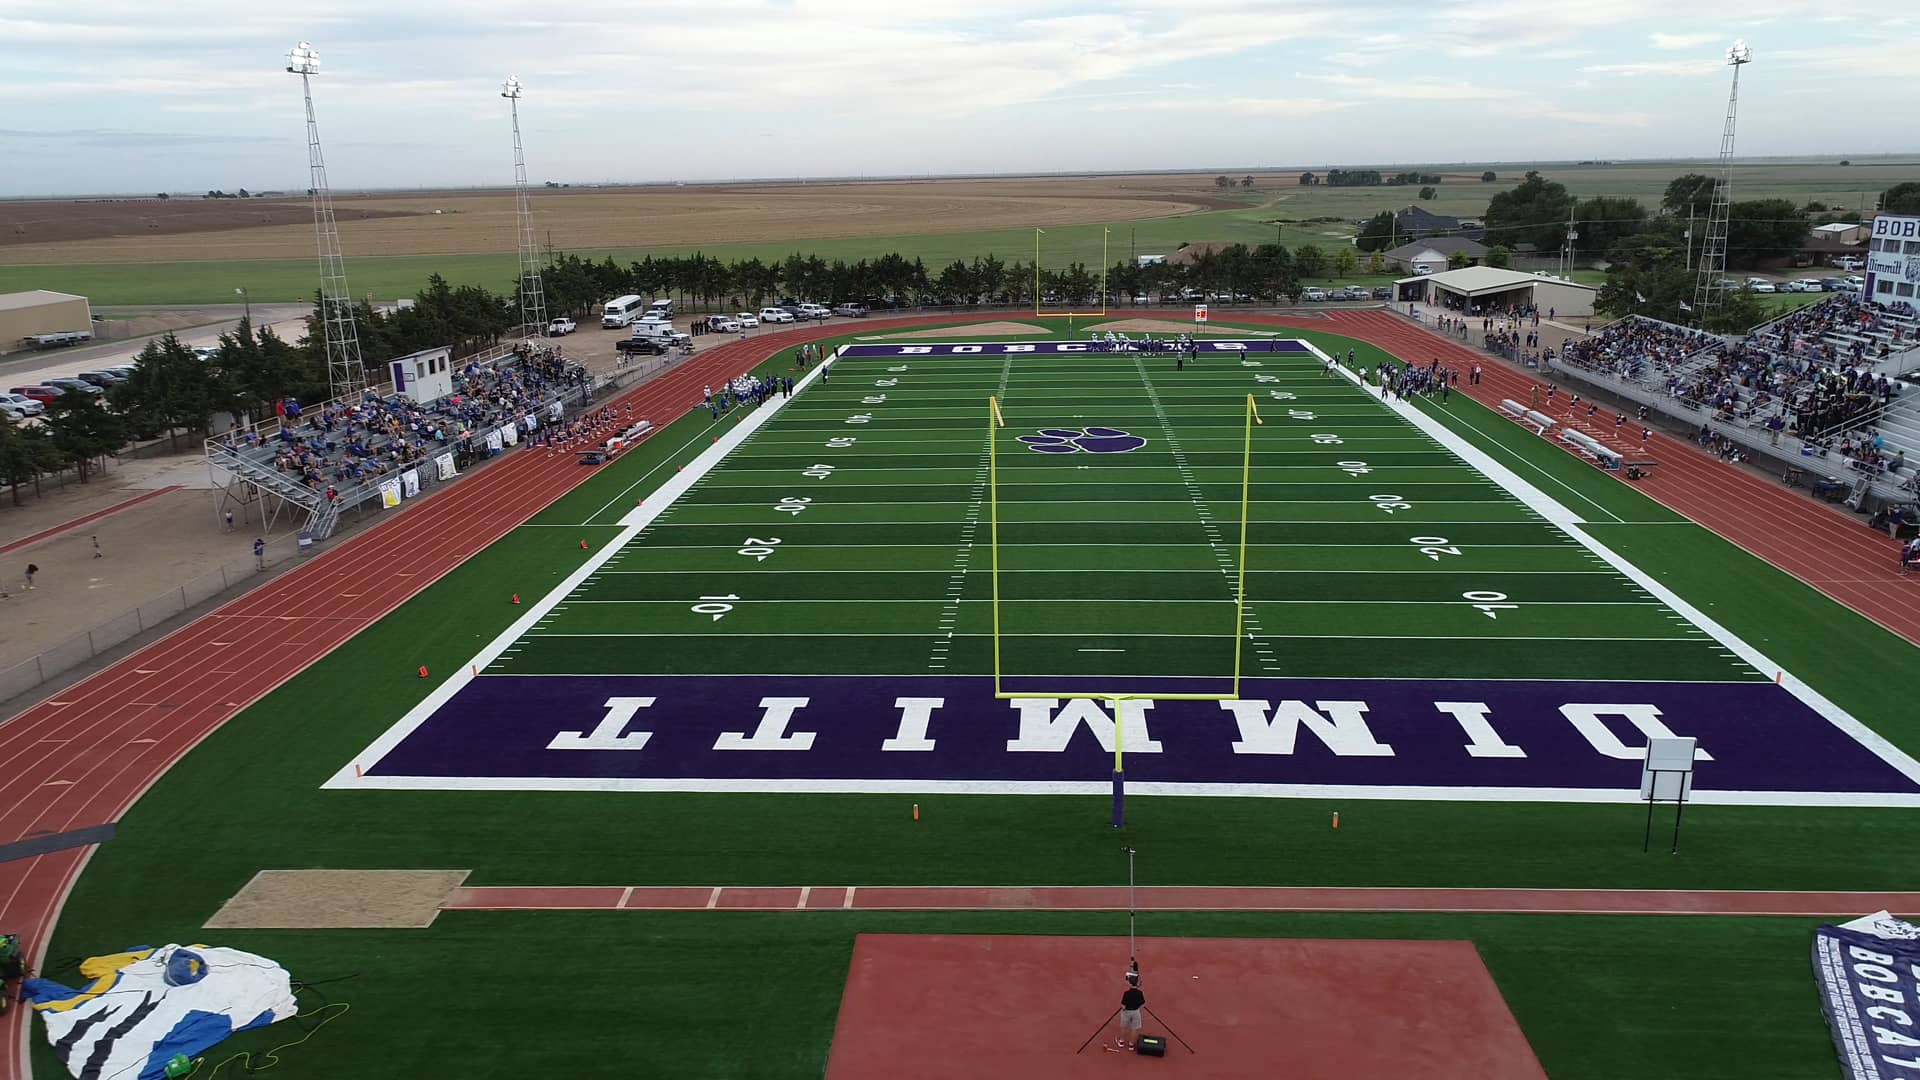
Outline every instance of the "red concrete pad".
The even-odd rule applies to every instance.
[[[1544,1080],[1545,1074],[1471,942],[1141,938],[1137,946],[1148,1010],[1145,1034],[1177,1035],[1163,1060],[1107,1051],[1118,1029],[1111,1019],[1124,989],[1129,945],[1125,938],[859,934],[831,1048],[826,1080],[979,1080],[1052,1080],[1149,1074],[1186,1080],[1419,1077],[1425,1080]],[[1083,1052],[1078,1049],[1098,1028],[1101,1032]]]

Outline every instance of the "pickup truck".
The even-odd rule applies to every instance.
[[[549,321],[546,328],[546,334],[550,337],[556,337],[574,333],[577,329],[575,321],[568,317],[559,317]]]
[[[868,313],[867,307],[861,304],[853,303],[845,303],[836,306],[833,310],[833,314],[844,317],[859,318],[867,317]]]
[[[615,347],[617,352],[635,354],[660,355],[667,351],[666,345],[658,343],[650,339],[636,338],[630,338],[617,341]]]

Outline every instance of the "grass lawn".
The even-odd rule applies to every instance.
[[[1914,876],[1885,841],[1912,816],[1896,810],[1713,806],[1690,807],[1680,858],[1633,850],[1644,816],[1631,804],[1134,797],[1126,831],[1106,826],[1106,796],[825,795],[322,790],[318,786],[431,689],[413,669],[456,670],[521,613],[506,597],[542,595],[618,532],[610,522],[710,442],[716,427],[704,410],[683,418],[216,732],[136,804],[79,880],[49,951],[55,958],[206,936],[198,926],[260,868],[472,868],[472,884],[1093,884],[1119,879],[1118,843],[1140,848],[1143,883],[1849,889],[1910,889]],[[354,1010],[287,1057],[286,1075],[589,1075],[645,1050],[661,1076],[818,1076],[855,932],[1116,933],[1113,917],[1049,914],[451,913],[427,931],[227,932],[212,942],[261,951],[308,980],[357,975],[322,989]],[[893,636],[899,602],[944,603],[920,594],[909,543],[928,543],[926,566],[952,556],[951,515],[980,458],[985,432],[972,418],[935,437],[959,407],[978,411],[967,360],[888,404],[919,411],[916,430],[845,426],[849,396],[873,393],[842,360],[830,385],[807,390],[620,559],[697,593],[711,585],[790,602],[804,629],[867,626],[873,641],[797,650],[809,670],[897,671],[926,652]],[[1809,923],[1801,920],[1485,916],[1155,916],[1146,934],[1459,937],[1474,940],[1553,1077],[1819,1076],[1833,1060],[1807,965]],[[1459,395],[1419,406],[1590,521],[1599,538],[1909,752],[1920,751],[1920,725],[1903,688],[1859,673],[1914,670],[1914,647]],[[1190,498],[1170,462],[1141,450],[1099,478],[1114,512],[1075,508],[1047,487],[1050,461],[1002,445],[1003,544],[1032,567],[1089,540],[1078,517],[1130,516],[1150,523],[1116,558],[1207,549],[1161,510]],[[651,579],[611,577],[602,598],[636,602],[615,619],[584,603],[562,614],[580,633],[618,624],[665,635],[520,656],[523,671],[735,671],[780,620],[748,607],[696,633]],[[1203,499],[1238,498],[1231,457],[1240,433],[1162,374],[1147,378],[1118,358],[1113,379],[1081,367],[1073,389],[1010,371],[1007,437],[1055,420],[1044,395],[1138,409],[1150,384]],[[1326,415],[1366,438],[1381,482],[1425,485],[1423,501],[1513,535],[1541,527],[1509,516],[1513,502],[1430,447],[1393,444],[1409,428],[1354,392],[1348,404],[1329,396]],[[856,570],[877,604],[829,606],[845,594],[803,574],[755,576],[732,550],[820,453],[820,438],[857,430],[862,437],[804,514],[782,519],[794,568]],[[1317,459],[1259,463],[1255,516],[1296,534],[1298,556],[1328,570],[1367,566],[1369,524],[1319,502],[1293,471]],[[1341,637],[1441,615],[1412,613],[1365,591],[1405,570],[1381,564],[1377,573],[1298,575],[1299,600],[1342,622],[1284,655],[1297,670],[1342,671]],[[1489,677],[1546,654],[1577,670],[1663,663],[1688,678],[1744,678],[1676,633],[1649,656],[1610,655],[1600,643],[1495,648],[1473,657]],[[1207,578],[1164,568],[1103,603],[1102,627],[1140,618],[1137,601],[1192,601]],[[1616,588],[1603,574],[1551,579],[1559,594],[1537,614],[1572,641],[1584,632],[1560,615]],[[1367,362],[1384,355],[1365,344],[1308,331],[1299,335]],[[1058,598],[1076,579],[1051,571],[1031,575],[1032,598]],[[1410,672],[1419,659],[1386,654],[1369,674]],[[568,993],[528,992],[513,982],[525,970]],[[1562,549],[1546,540],[1521,559],[1557,560]],[[1207,662],[1170,645],[1156,654],[1169,663]],[[869,482],[897,465],[909,490]],[[978,648],[954,653],[960,670],[981,670]]]

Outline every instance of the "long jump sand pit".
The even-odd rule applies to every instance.
[[[1171,334],[1195,334],[1197,329],[1195,323],[1136,318],[1089,325],[1085,329],[1091,332],[1103,332],[1108,331],[1132,333]],[[1204,336],[1215,334],[1234,337],[1257,336],[1270,336],[1285,332],[1279,331],[1244,329],[1236,327],[1230,330],[1214,331],[1210,329],[1198,329],[1198,333]]]
[[[1047,332],[1040,327],[1030,324],[1000,321],[878,335],[862,336],[857,340],[872,341],[904,339],[928,339],[935,340],[959,337],[983,337],[1028,335]]]
[[[204,925],[212,929],[254,929],[423,928],[431,925],[448,897],[462,884],[471,871],[463,870],[261,870]]]
[[[827,1068],[827,1080],[978,1080],[1053,1080],[1147,1074],[1193,1080],[1326,1080],[1330,1078],[1418,1077],[1422,1080],[1544,1080],[1545,1074],[1472,944],[1464,941],[1142,938],[1137,946],[1148,1010],[1143,1031],[1169,1037],[1165,1059],[1109,1051],[1117,1030],[1111,1021],[1083,1052],[1078,1048],[1118,1008],[1128,956],[1127,938],[862,934],[857,937]]]

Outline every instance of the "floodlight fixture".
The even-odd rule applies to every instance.
[[[1727,64],[1737,66],[1751,62],[1751,50],[1744,40],[1736,40],[1728,50],[1727,55]]]
[[[321,60],[318,53],[307,41],[300,41],[292,49],[288,55],[287,71],[304,76],[318,75]]]
[[[503,85],[501,97],[511,99],[518,99],[523,96],[523,82],[516,76],[510,76]]]

